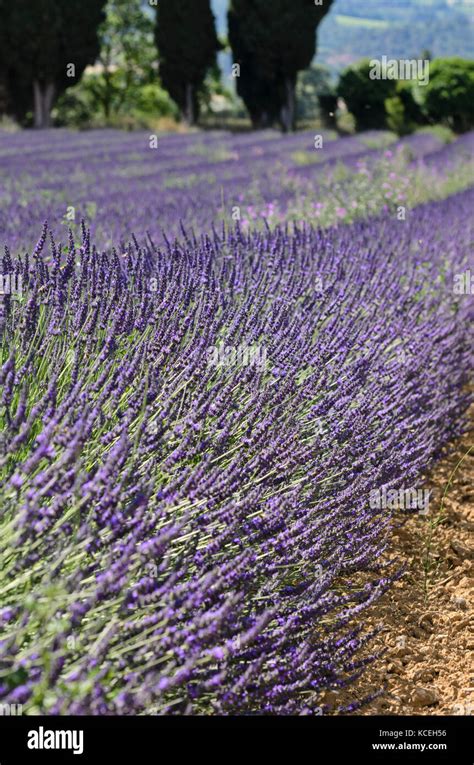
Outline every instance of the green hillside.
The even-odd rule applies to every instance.
[[[365,56],[378,57],[385,55],[392,57],[410,58],[419,55],[423,49],[429,49],[434,56],[458,55],[468,58],[473,58],[474,25],[473,20],[474,3],[466,0],[400,0],[396,3],[391,0],[367,0],[363,3],[358,0],[336,0],[327,16],[321,24],[319,32],[318,61],[327,64],[332,68],[339,69]],[[225,33],[228,0],[213,0],[213,6],[220,33]]]

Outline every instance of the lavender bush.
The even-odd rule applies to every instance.
[[[350,685],[373,658],[363,612],[399,574],[399,565],[386,560],[391,511],[370,506],[373,489],[414,485],[448,440],[462,431],[461,416],[468,403],[465,386],[472,364],[469,341],[470,298],[453,294],[453,277],[468,267],[469,228],[465,224],[474,200],[470,189],[442,201],[421,205],[403,223],[390,214],[322,230],[305,224],[249,231],[242,225],[216,225],[199,235],[185,226],[177,240],[170,234],[159,241],[151,234],[112,248],[96,247],[86,226],[63,241],[46,227],[31,256],[20,247],[21,225],[32,226],[27,207],[17,210],[13,255],[7,247],[1,265],[23,288],[1,299],[0,602],[0,697],[4,703],[22,703],[28,713],[74,714],[247,713],[299,714],[330,710],[325,691],[349,689],[341,710],[352,710],[360,703],[350,699]],[[236,348],[259,348],[261,363],[254,363]],[[67,158],[56,158],[65,172],[75,175],[70,146]],[[105,173],[94,193],[100,209],[108,180]],[[57,192],[54,165],[42,168],[51,175],[51,200]],[[104,142],[104,161],[113,173],[114,160]],[[113,214],[101,224],[119,230]],[[116,192],[110,191],[107,210],[112,212]],[[181,154],[181,138],[168,141]],[[75,151],[81,152],[85,139],[78,137]]]

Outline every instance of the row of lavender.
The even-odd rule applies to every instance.
[[[453,294],[453,279],[468,267],[469,228],[466,224],[474,199],[474,192],[470,191],[421,207],[404,224],[389,216],[322,231],[305,226],[247,233],[240,227],[163,246],[137,244],[106,252],[96,251],[86,230],[81,241],[61,247],[45,232],[32,256],[6,254],[1,265],[23,288],[2,300],[0,506],[0,697],[3,703],[22,704],[29,713],[303,713],[329,710],[325,691],[346,689],[371,659],[363,613],[399,572],[384,560],[391,512],[369,501],[373,490],[417,486],[421,473],[461,429],[461,416],[467,405],[465,386],[472,363],[469,342],[470,297]]]
[[[171,238],[179,233],[181,222],[197,231],[208,230],[218,221],[246,220],[252,225],[263,216],[273,223],[286,221],[290,208],[297,202],[293,219],[327,224],[328,220],[318,220],[320,209],[334,195],[334,215],[353,205],[359,217],[378,212],[377,185],[384,185],[380,192],[391,208],[397,201],[408,204],[401,193],[414,184],[409,174],[415,165],[429,159],[432,166],[443,172],[450,163],[465,164],[473,154],[474,132],[444,147],[433,135],[416,135],[398,141],[387,151],[392,158],[384,169],[385,177],[374,177],[370,169],[383,154],[392,137],[385,134],[371,133],[334,140],[332,135],[304,133],[286,137],[270,132],[235,135],[224,133],[154,136],[144,133],[125,134],[108,130],[82,134],[63,131],[46,131],[41,135],[26,133],[0,135],[0,237],[14,249],[30,246],[45,218],[57,232],[62,227],[66,235],[69,227],[78,229],[81,218],[87,219],[97,245],[108,246],[129,238],[133,231],[143,239],[148,230],[155,241],[162,241],[163,231]],[[349,202],[347,189],[336,190],[336,179],[331,177],[341,166],[353,175],[362,165],[366,185],[354,184]],[[423,178],[422,185],[431,187],[439,183],[438,176]],[[402,169],[395,159],[401,155],[406,158]],[[300,197],[308,201],[301,210]]]

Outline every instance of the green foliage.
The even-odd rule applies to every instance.
[[[326,112],[325,107],[321,104],[319,96],[324,95],[330,95],[332,92],[331,77],[330,70],[326,67],[319,64],[312,64],[309,68],[299,73],[296,86],[297,114],[298,118],[304,120],[313,120],[319,117],[322,109]]]
[[[121,102],[120,107],[111,109],[109,115],[105,116],[102,103],[97,97],[98,88],[97,84],[100,74],[85,74],[79,85],[67,91],[59,100],[53,113],[56,125],[74,127],[78,128],[107,126],[132,128],[147,127],[150,123],[150,118],[155,119],[166,117],[176,120],[179,116],[177,108],[167,92],[160,86],[159,82],[146,83],[126,92],[126,98]],[[114,72],[114,77],[121,73]]]
[[[397,95],[400,99],[403,105],[407,120],[413,130],[418,125],[423,125],[426,121],[422,107],[423,93],[425,86],[420,86],[418,82],[414,81],[399,81],[397,84]],[[422,60],[429,60],[428,58],[424,59],[422,54]]]
[[[438,59],[430,63],[430,80],[425,89],[424,107],[430,121],[443,123],[450,127],[457,132],[464,132],[474,127],[474,61],[455,58]]]
[[[358,64],[349,68],[341,75],[337,92],[345,100],[348,110],[355,116],[357,130],[387,126],[401,136],[414,131],[419,126],[429,123],[439,123],[457,132],[466,131],[474,127],[474,61],[457,58],[449,59],[436,59],[430,62],[429,81],[426,86],[413,81],[381,79],[370,79],[369,74],[371,68],[369,60],[365,59]]]
[[[310,65],[316,52],[316,30],[323,17],[328,13],[333,0],[325,0],[323,5],[317,7],[313,0],[274,0],[270,3],[266,0],[232,0],[228,16],[229,38],[233,53],[234,62],[240,65],[240,75],[237,81],[237,90],[245,103],[255,127],[272,124],[278,116],[284,130],[294,129],[296,113],[295,104],[295,90],[298,73]]]
[[[67,91],[59,98],[53,113],[54,123],[59,126],[65,126],[77,128],[84,127],[92,123],[97,112],[97,107],[87,87],[87,76],[83,76],[80,84]]]
[[[417,127],[425,122],[425,120],[422,109],[415,96],[416,92],[422,89],[418,84],[410,81],[398,81],[396,87],[396,93],[391,97],[387,98],[385,102],[386,122],[388,127],[400,136],[412,133]]]
[[[217,52],[221,47],[216,34],[214,20],[209,0],[160,0],[157,9],[156,37],[159,53],[159,70],[163,85],[180,109],[187,122],[192,125],[198,116],[199,106],[199,94],[202,89],[208,70],[215,64]]]
[[[348,109],[353,115],[356,121],[356,129],[361,130],[375,128],[382,128],[386,126],[386,117],[385,104],[386,100],[395,96],[396,84],[395,80],[371,80],[369,74],[371,67],[369,59],[364,59],[356,65],[350,67],[343,72],[340,78],[337,90],[338,95],[344,99]]]
[[[112,113],[130,112],[136,102],[139,90],[142,86],[152,83],[155,75],[155,53],[153,43],[153,21],[143,13],[140,0],[108,0],[106,19],[99,29],[100,54],[94,78],[89,80],[88,84],[107,121]]]
[[[407,120],[404,104],[399,94],[388,98],[385,100],[386,119],[386,123],[389,129],[400,135],[405,135],[411,133],[412,129]]]
[[[152,116],[163,117],[172,117],[179,118],[178,110],[175,104],[171,99],[169,95],[157,82],[145,85],[138,91],[137,98],[137,109],[140,113]]]
[[[55,119],[58,124],[82,127],[86,125],[143,126],[148,118],[177,117],[177,108],[160,84],[157,72],[156,51],[154,43],[154,25],[152,19],[143,13],[141,0],[109,0],[106,17],[99,29],[100,55],[94,68],[86,72],[80,83],[61,98],[55,111]]]

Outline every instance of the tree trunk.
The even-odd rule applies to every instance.
[[[50,127],[52,123],[51,118],[51,114],[54,103],[55,97],[55,87],[53,83],[48,83],[45,89],[45,96],[43,113],[44,119],[45,127]]]
[[[285,102],[280,111],[280,119],[283,131],[288,132],[295,130],[295,122],[296,104],[295,91],[296,83],[295,78],[287,77],[285,80]]]
[[[258,130],[266,129],[272,126],[272,121],[267,111],[261,111],[255,112],[255,111],[250,114],[253,129]]]
[[[195,122],[194,105],[194,99],[193,86],[191,83],[187,83],[185,87],[185,107],[183,115],[185,121],[188,126],[193,126]]]
[[[42,108],[41,87],[38,81],[34,80],[33,84],[34,96],[34,127],[38,129],[42,127]]]
[[[55,92],[55,88],[53,83],[47,83],[46,85],[42,85],[39,81],[35,80],[33,84],[34,96],[34,127],[38,129],[43,129],[51,126],[51,112],[54,100]]]
[[[112,107],[113,93],[113,77],[111,69],[112,61],[112,49],[111,45],[105,45],[100,60],[102,64],[103,68],[104,86],[102,104],[104,111],[104,116],[107,124],[109,121]]]
[[[103,102],[104,116],[107,123],[108,123],[110,116],[111,111],[112,93],[112,86],[110,73],[106,70],[104,73],[104,81],[105,85],[103,93]]]

